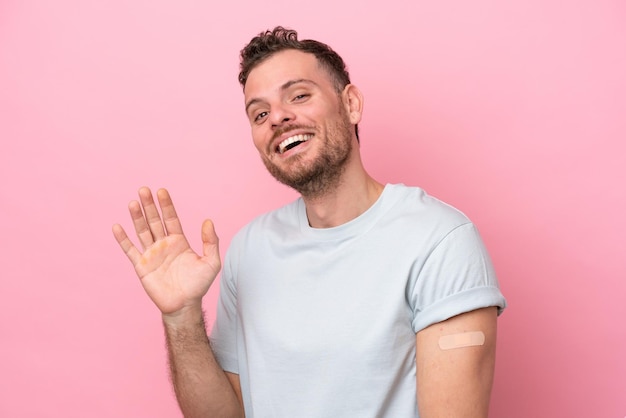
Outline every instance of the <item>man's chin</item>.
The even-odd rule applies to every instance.
[[[282,167],[268,160],[264,160],[264,163],[269,173],[278,181],[290,187],[303,181],[306,181],[306,178],[310,176],[311,167],[304,166],[300,160],[294,157],[288,164],[283,164],[289,167]]]
[[[297,171],[293,170],[288,171],[280,168],[270,163],[266,163],[266,167],[269,173],[279,182],[301,193],[305,193],[310,188],[311,183],[315,183],[316,179],[319,175],[319,169],[317,170],[303,167],[299,167]]]

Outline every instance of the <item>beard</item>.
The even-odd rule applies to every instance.
[[[343,173],[352,151],[352,133],[354,128],[350,123],[345,110],[341,109],[341,114],[339,120],[328,128],[325,136],[320,138],[317,134],[314,138],[321,141],[318,154],[313,161],[306,161],[303,155],[297,154],[289,158],[289,167],[285,169],[276,165],[267,158],[262,159],[268,171],[275,179],[299,192],[305,198],[318,198],[332,191],[340,182]],[[302,128],[297,126],[290,129]]]

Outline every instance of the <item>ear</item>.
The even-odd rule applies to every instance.
[[[361,120],[363,109],[363,105],[364,101],[363,96],[359,89],[353,84],[349,84],[345,86],[341,96],[343,104],[349,117],[352,124],[358,124]]]

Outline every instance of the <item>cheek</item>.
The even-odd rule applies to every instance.
[[[251,134],[254,146],[256,147],[259,152],[265,152],[267,147],[267,144],[266,135],[263,134],[262,130],[257,127],[253,127],[251,130]]]

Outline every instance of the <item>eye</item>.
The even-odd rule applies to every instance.
[[[266,111],[262,111],[264,112],[260,112],[255,116],[254,117],[254,122],[258,122],[260,121],[268,115],[268,112]]]
[[[293,101],[303,101],[307,99],[310,95],[311,94],[303,94],[305,93],[297,95],[293,98]]]

